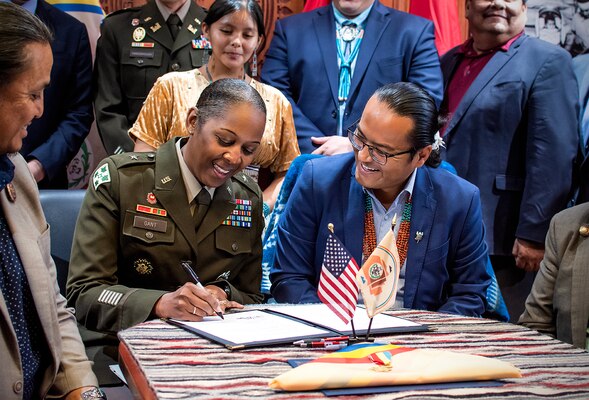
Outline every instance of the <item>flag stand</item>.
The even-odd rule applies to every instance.
[[[374,341],[374,338],[370,338],[370,334],[371,326],[373,321],[373,317],[371,317],[369,323],[365,338],[365,341]]]
[[[374,338],[369,338],[363,339],[356,334],[356,330],[355,329],[353,320],[350,320],[352,328],[353,336],[348,339],[348,343],[349,345],[367,341],[372,342],[374,341]]]

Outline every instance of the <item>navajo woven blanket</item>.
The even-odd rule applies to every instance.
[[[501,399],[589,399],[589,353],[521,326],[485,319],[479,319],[422,311],[394,311],[393,315],[429,325],[431,332],[376,337],[378,342],[395,344],[415,348],[442,349],[490,357],[509,362],[521,370],[523,377],[518,379],[504,379],[505,385],[497,387],[460,388],[440,390],[414,390],[368,396],[344,396],[337,399],[367,398],[376,399],[417,399],[421,400],[490,398]],[[301,399],[325,398],[321,392],[299,392],[289,393],[271,390],[267,385],[270,380],[291,369],[287,360],[300,358],[313,359],[327,352],[323,350],[309,349],[291,346],[278,346],[230,352],[222,346],[160,321],[150,321],[121,332],[119,337],[140,367],[149,386],[158,399],[238,399],[242,398]]]

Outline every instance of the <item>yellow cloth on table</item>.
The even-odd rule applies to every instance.
[[[500,360],[479,356],[434,349],[415,349],[393,345],[365,344],[357,344],[318,358],[310,362],[297,367],[273,379],[269,384],[270,388],[291,391],[298,391],[378,386],[488,380],[507,378],[520,378],[521,374],[518,368],[509,363]]]

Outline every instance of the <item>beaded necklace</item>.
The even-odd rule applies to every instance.
[[[365,210],[364,223],[363,254],[363,261],[367,259],[377,246],[376,239],[376,232],[374,222],[372,203],[371,199],[368,193],[364,192],[364,199]],[[400,261],[400,265],[403,266],[407,256],[409,236],[410,236],[410,225],[412,206],[412,199],[410,195],[405,203],[399,228],[396,239],[396,243]]]

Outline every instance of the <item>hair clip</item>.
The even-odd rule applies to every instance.
[[[444,147],[445,149],[445,143],[441,136],[440,135],[439,131],[437,132],[436,132],[434,136],[434,140],[432,144],[432,151],[439,151],[441,147]]]

